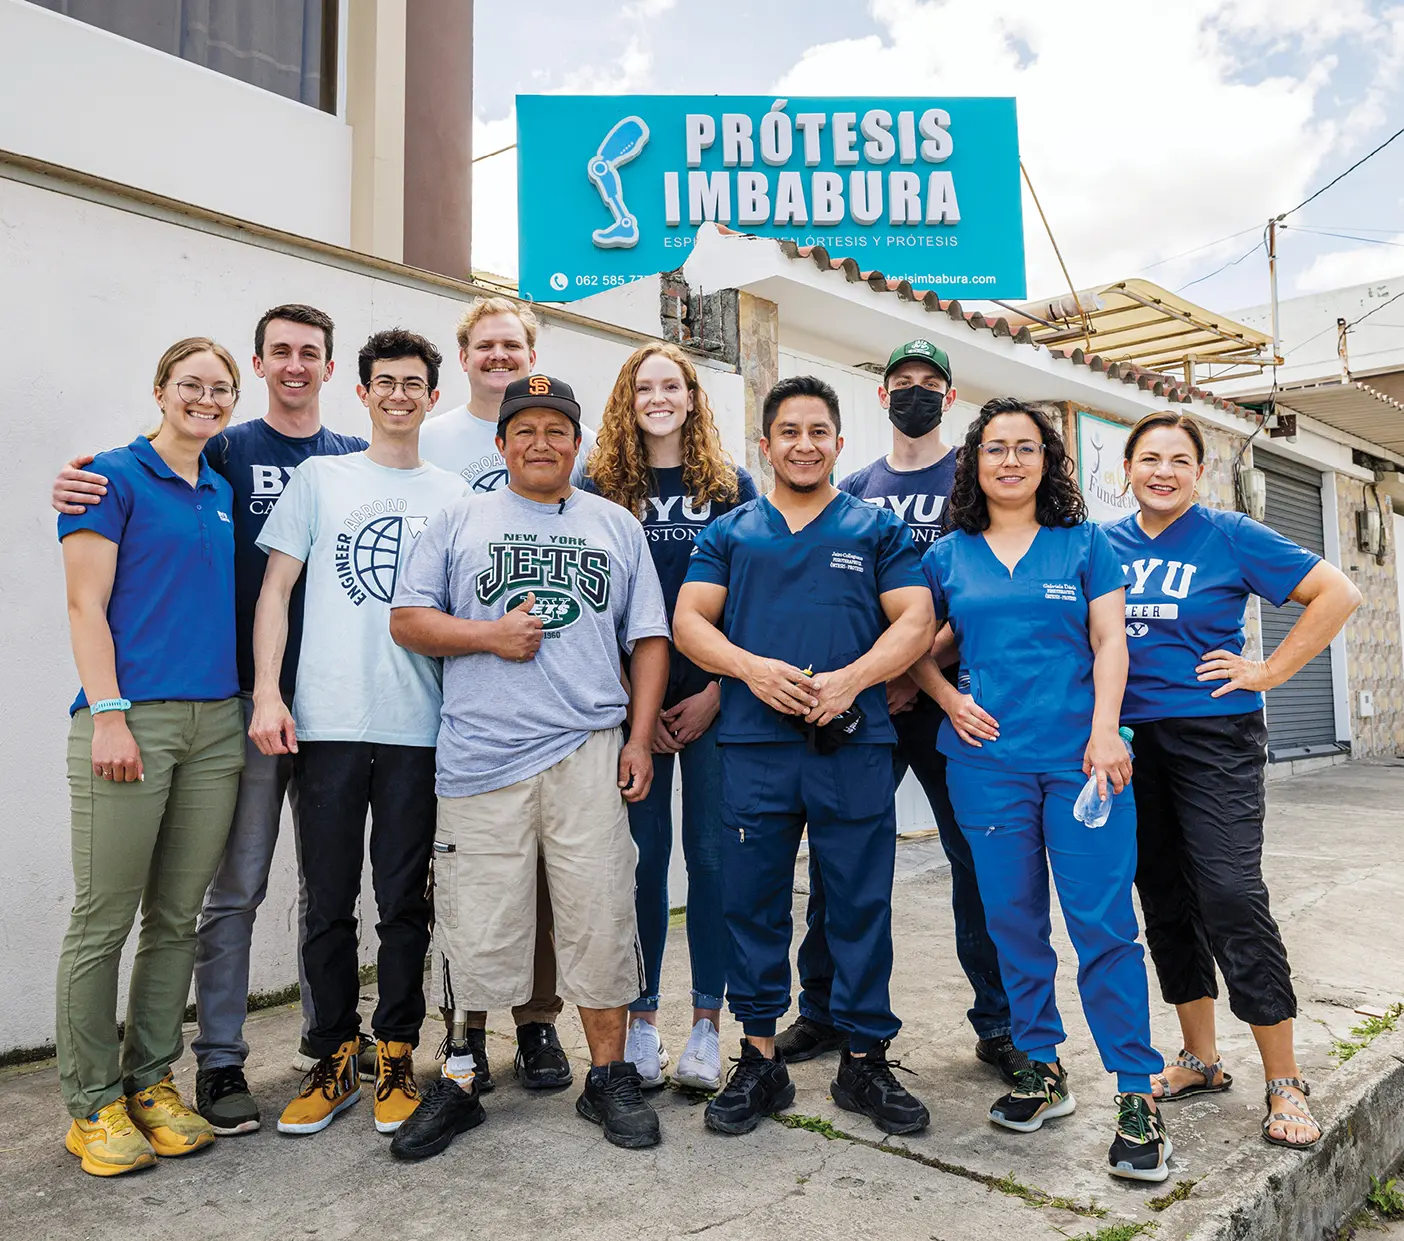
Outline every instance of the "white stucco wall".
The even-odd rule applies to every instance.
[[[337,117],[21,0],[0,0],[0,147],[306,237],[345,246],[350,241],[351,129]]]
[[[123,444],[155,421],[150,386],[154,364],[165,346],[186,335],[210,334],[230,347],[244,369],[240,419],[263,413],[262,386],[248,368],[254,323],[265,308],[283,301],[305,301],[326,309],[337,322],[336,372],[324,393],[324,417],[336,430],[368,434],[368,422],[354,392],[354,351],[373,329],[400,324],[429,335],[445,353],[443,408],[467,400],[467,382],[457,364],[453,326],[464,305],[451,291],[257,245],[0,177],[0,336],[7,344],[0,427],[0,484],[15,517],[0,547],[0,575],[6,604],[0,611],[0,677],[11,709],[0,715],[0,762],[9,774],[6,810],[0,825],[0,1050],[45,1043],[52,1037],[54,969],[72,895],[64,762],[67,712],[77,684],[68,645],[61,563],[49,493],[55,469],[74,454]],[[548,323],[539,342],[539,365],[572,382],[592,424],[632,341]],[[292,850],[285,831],[267,901],[256,927],[252,988],[266,991],[294,981]],[[741,379],[732,373],[706,372],[705,381],[735,453],[744,421]]]

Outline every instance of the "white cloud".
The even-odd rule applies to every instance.
[[[1082,286],[1132,275],[1143,265],[1262,220],[1304,198],[1325,161],[1339,162],[1343,124],[1317,116],[1317,101],[1338,66],[1320,51],[1344,36],[1395,44],[1399,11],[1375,14],[1364,0],[1340,0],[1329,7],[1310,0],[1087,0],[1073,17],[1067,5],[992,5],[986,0],[872,0],[871,11],[884,35],[815,46],[774,85],[780,94],[1008,94],[1018,97],[1022,154],[1075,282]],[[1065,284],[1028,195],[1024,198],[1030,294],[1057,293]],[[1156,269],[1154,278],[1171,286],[1247,249],[1251,237]],[[1304,77],[1260,76],[1262,53],[1289,48],[1316,53]]]
[[[1389,244],[1372,244],[1336,251],[1318,256],[1309,267],[1294,279],[1296,292],[1307,294],[1372,282],[1404,274],[1404,233],[1387,239]]]

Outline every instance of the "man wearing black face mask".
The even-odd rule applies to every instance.
[[[900,783],[909,768],[914,771],[929,800],[952,871],[952,899],[958,957],[975,994],[968,1015],[977,1037],[976,1056],[995,1067],[1009,1084],[1027,1059],[1012,1046],[1008,1005],[966,841],[956,824],[946,788],[945,759],[934,746],[942,710],[904,674],[888,683],[887,698],[898,741],[894,751],[894,784]],[[891,354],[877,395],[893,426],[892,451],[843,479],[838,488],[879,507],[889,507],[906,522],[919,549],[924,551],[937,537],[955,473],[956,451],[941,440],[940,423],[956,397],[948,354],[928,340],[918,339],[899,346]],[[824,930],[824,890],[818,869],[811,863],[807,934],[797,955],[801,984],[798,1019],[775,1040],[786,1061],[804,1061],[844,1045],[844,1035],[832,1025],[829,1003],[834,970]],[[948,629],[937,637],[938,648],[950,639]]]

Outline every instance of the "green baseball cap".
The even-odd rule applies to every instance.
[[[947,353],[926,339],[915,339],[897,347],[890,355],[884,373],[884,381],[894,368],[908,360],[919,360],[927,363],[936,369],[946,378],[948,385],[953,383],[953,377]]]

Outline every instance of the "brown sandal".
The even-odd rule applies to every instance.
[[[1307,1149],[1319,1142],[1323,1132],[1320,1123],[1313,1117],[1305,1100],[1310,1094],[1309,1084],[1303,1079],[1287,1077],[1271,1079],[1266,1082],[1265,1102],[1268,1112],[1261,1125],[1263,1137],[1271,1144],[1292,1149]],[[1295,1142],[1273,1136],[1268,1130],[1273,1123],[1309,1125],[1316,1130],[1316,1136],[1309,1141]],[[1300,1109],[1301,1114],[1272,1111],[1274,1096]],[[1301,1092],[1303,1099],[1299,1101],[1285,1091],[1290,1087]]]
[[[1179,1100],[1199,1095],[1225,1092],[1233,1085],[1232,1075],[1224,1072],[1221,1057],[1209,1066],[1192,1054],[1183,1049],[1170,1067],[1180,1067],[1199,1074],[1203,1080],[1200,1084],[1191,1083],[1177,1090],[1171,1088],[1167,1076],[1163,1073],[1152,1075],[1152,1085],[1160,1084],[1163,1094],[1153,1095],[1157,1102]],[[1214,1085],[1214,1078],[1222,1072],[1221,1084]]]

